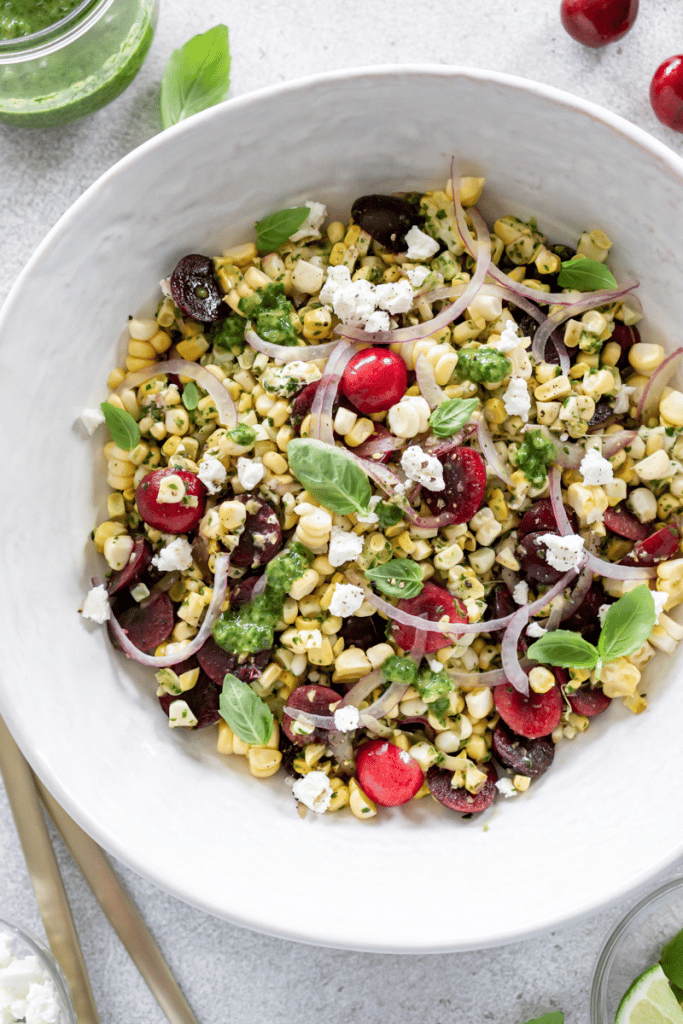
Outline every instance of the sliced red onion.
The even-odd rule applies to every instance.
[[[222,605],[227,593],[228,571],[231,557],[227,554],[216,555],[212,598],[199,631],[189,644],[173,654],[158,657],[146,654],[133,645],[124,630],[113,615],[109,621],[111,628],[125,654],[132,659],[144,665],[158,669],[170,667],[183,661],[195,654],[201,648],[211,632],[213,625],[220,615]]]
[[[562,441],[545,426],[539,425],[537,429],[541,431],[544,437],[555,445],[556,451],[556,462],[562,469],[578,469],[586,454],[588,441],[592,445],[597,440],[600,444],[600,451],[607,460],[632,443],[638,432],[634,430],[619,431],[612,434],[592,434],[581,443]]]
[[[554,603],[547,619],[545,627],[547,631],[552,631],[558,628],[562,620],[563,616],[564,605],[561,603]]]
[[[501,654],[503,666],[507,680],[516,690],[525,695],[529,694],[529,685],[528,676],[520,663],[517,651],[519,639],[529,620],[530,614],[529,610],[530,606],[526,605],[521,607],[513,614],[510,622],[504,634],[501,646]]]
[[[392,682],[383,694],[366,709],[362,713],[377,719],[384,717],[393,710],[403,697],[409,688],[408,683]]]
[[[603,456],[608,459],[613,457],[634,441],[637,436],[637,430],[627,430],[609,434],[597,435],[595,434],[590,437],[599,437],[601,441],[601,451]]]
[[[477,425],[477,436],[482,453],[497,477],[498,477],[507,484],[511,483],[510,476],[496,447],[484,412],[482,410]]]
[[[326,730],[330,730],[334,728],[334,722],[333,715],[320,715],[290,706],[285,706],[284,713],[293,719],[303,724]]]
[[[377,462],[381,462],[392,453],[406,447],[413,439],[400,438],[393,434],[380,423],[375,423],[375,433],[353,449],[354,454],[359,458]]]
[[[365,700],[375,687],[382,685],[384,678],[380,670],[378,668],[362,678],[350,688],[341,700],[339,707],[352,705],[358,707],[363,700]]]
[[[366,711],[362,710],[360,713],[360,723],[362,727],[380,737],[390,739],[393,735],[393,731],[392,727],[382,724],[378,719],[371,715]]]
[[[311,407],[310,436],[331,444],[335,444],[333,425],[334,418],[333,408],[340,382],[345,368],[357,349],[348,341],[337,342],[327,363]]]
[[[570,618],[581,605],[590,589],[595,575],[594,571],[589,566],[585,566],[582,570],[579,576],[575,587],[571,594],[569,599],[564,605],[561,611],[561,621]]]
[[[432,410],[438,407],[447,397],[444,391],[437,383],[435,378],[434,369],[432,365],[424,354],[420,352],[415,364],[416,377],[418,386],[422,396],[428,403]]]
[[[192,378],[212,398],[216,406],[219,424],[232,429],[237,423],[237,413],[234,402],[223,383],[212,373],[203,366],[187,360],[177,359],[157,363],[128,375],[116,390],[117,394],[126,389],[135,387],[156,376],[172,374]]]
[[[267,582],[268,582],[266,573],[263,572],[255,584],[251,592],[250,601],[251,601],[263,594],[266,588]]]
[[[284,346],[268,342],[261,338],[248,324],[245,333],[245,338],[252,348],[267,355],[271,358],[286,363],[297,361],[310,361],[328,357],[334,350],[337,344],[336,340],[316,345],[296,346]]]
[[[654,416],[659,417],[659,406],[664,391],[672,377],[678,370],[683,352],[683,348],[678,348],[666,358],[653,372],[644,388],[643,392],[637,407],[637,416],[641,422]]]
[[[562,536],[569,536],[574,534],[563,502],[561,491],[561,470],[557,465],[553,465],[549,474],[550,496],[553,513],[559,530]]]
[[[626,566],[609,562],[597,556],[591,552],[586,552],[584,566],[596,573],[606,578],[618,580],[626,580],[630,581],[637,580],[642,581],[657,577],[657,566]]]
[[[350,733],[331,730],[328,740],[328,745],[337,762],[343,769],[347,769],[349,772],[353,771],[354,763],[353,747]]]
[[[147,596],[140,603],[139,607],[143,609],[149,606],[155,599],[159,593],[168,591],[181,577],[181,573],[177,570],[173,570],[165,573],[154,585]]]

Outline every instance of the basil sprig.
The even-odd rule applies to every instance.
[[[260,252],[271,252],[283,245],[303,224],[310,212],[310,208],[306,206],[294,208],[286,208],[265,217],[256,224],[257,240],[257,247]]]
[[[366,570],[366,577],[377,586],[381,592],[391,597],[412,598],[418,595],[422,591],[424,584],[422,571],[418,563],[409,558],[402,559],[398,558]]]
[[[605,265],[597,261],[587,258],[574,259],[567,261],[563,261],[557,279],[559,287],[577,290],[583,292],[606,289],[616,289],[618,285],[616,279]]]
[[[102,402],[100,407],[105,419],[106,425],[110,432],[113,441],[122,450],[129,451],[133,449],[140,443],[140,432],[137,422],[130,413],[108,402]]]
[[[224,678],[222,690],[219,700],[219,713],[235,734],[246,743],[262,746],[269,742],[273,733],[274,719],[270,710],[263,700],[259,698],[249,685],[228,672]]]
[[[450,437],[464,426],[468,422],[478,405],[478,401],[474,399],[467,400],[454,397],[443,402],[430,414],[429,423],[434,435],[440,438]]]
[[[167,128],[192,115],[208,108],[226,99],[229,90],[231,61],[228,28],[221,23],[202,34],[196,35],[172,53],[164,69],[160,93],[160,113],[163,127]]]
[[[596,679],[599,680],[602,664],[631,654],[640,648],[650,635],[656,619],[654,599],[646,584],[642,584],[622,597],[608,608],[596,647],[579,634],[566,630],[559,629],[547,633],[529,647],[527,654],[529,658],[535,661],[566,668],[583,668],[596,671]]]
[[[358,512],[364,515],[369,514],[372,491],[368,477],[352,458],[341,449],[313,439],[297,438],[290,441],[287,447],[287,456],[291,473],[301,482],[314,499],[330,511],[343,515]]]

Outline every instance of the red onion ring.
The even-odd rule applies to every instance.
[[[641,422],[653,416],[659,416],[659,405],[664,391],[670,379],[678,370],[683,352],[683,348],[678,348],[666,358],[653,372],[644,388],[643,392],[637,407],[637,417]]]
[[[267,355],[271,358],[286,363],[297,361],[310,361],[328,357],[334,350],[337,344],[335,341],[323,343],[318,345],[292,346],[285,346],[267,342],[258,335],[249,324],[245,330],[245,338],[252,348]]]
[[[657,576],[657,566],[627,566],[611,563],[597,556],[591,552],[587,552],[583,565],[598,574],[606,578],[618,580],[635,580],[644,581]]]
[[[115,391],[119,395],[122,390],[135,387],[156,376],[172,374],[191,378],[204,390],[208,393],[215,403],[218,414],[218,421],[220,425],[232,428],[237,424],[237,413],[235,405],[229,393],[221,381],[203,366],[186,360],[176,359],[154,364],[128,375]]]
[[[561,470],[557,465],[553,465],[549,474],[550,496],[553,513],[560,533],[563,537],[573,535],[573,531],[564,506],[561,491]]]
[[[362,678],[350,688],[341,700],[339,707],[352,705],[357,707],[371,692],[376,687],[382,684],[384,678],[380,670],[376,669]]]
[[[580,607],[591,587],[595,574],[591,567],[585,566],[582,570],[578,578],[577,583],[568,600],[563,607],[561,615],[561,622],[568,618]]]
[[[529,605],[520,608],[513,614],[510,622],[504,634],[501,646],[501,654],[504,671],[508,682],[517,690],[526,696],[529,692],[529,686],[528,675],[521,666],[517,651],[517,646],[521,635],[529,620],[530,615],[529,610]]]
[[[130,658],[141,664],[158,669],[172,666],[189,658],[201,648],[211,632],[212,627],[219,616],[227,591],[230,556],[226,554],[220,554],[216,556],[212,598],[199,631],[189,644],[173,654],[158,657],[146,654],[133,645],[124,630],[113,615],[109,621],[111,628],[125,654]]]
[[[481,411],[477,425],[477,434],[479,445],[484,456],[493,470],[496,476],[509,485],[511,484],[510,476],[496,447],[490,431],[486,417],[483,411]]]
[[[310,436],[329,444],[335,444],[333,425],[333,408],[344,369],[356,350],[354,346],[346,341],[336,342],[332,355],[328,358],[322,378],[316,390],[311,409]]]
[[[415,368],[417,383],[422,396],[428,403],[432,410],[438,407],[447,397],[444,391],[437,383],[435,379],[434,369],[432,365],[424,354],[420,352],[415,364]]]

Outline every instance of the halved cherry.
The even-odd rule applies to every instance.
[[[340,385],[342,392],[357,410],[365,414],[373,414],[387,410],[404,396],[407,386],[407,367],[401,356],[396,353],[383,348],[376,347],[363,350],[354,354],[344,369]]]
[[[515,556],[521,563],[524,576],[529,579],[545,584],[553,584],[561,578],[563,572],[550,565],[547,558],[547,544],[541,538],[549,533],[560,535],[556,528],[552,530],[539,530],[526,534],[521,540],[515,551]]]
[[[585,688],[580,688],[572,693],[566,693],[567,698],[574,713],[587,717],[593,717],[605,711],[611,703],[611,698],[604,694],[601,689],[589,685]]]
[[[300,711],[323,716],[332,715],[331,705],[337,704],[341,699],[341,695],[330,688],[315,683],[295,688],[287,699],[287,704]],[[323,729],[315,728],[312,732],[303,734],[296,731],[297,721],[285,712],[283,719],[283,729],[287,737],[294,743],[300,746],[310,743],[328,743],[329,733]]]
[[[418,220],[414,207],[405,199],[398,196],[379,194],[370,194],[359,198],[354,201],[351,212],[354,222],[390,252],[401,252],[406,250],[405,235]]]
[[[419,595],[413,598],[399,600],[398,608],[413,615],[425,617],[433,621],[439,621],[445,614],[450,622],[459,623],[468,621],[465,608],[460,601],[456,602],[452,595],[442,587],[428,581]],[[416,628],[393,621],[391,629],[392,639],[402,649],[409,650],[414,646],[416,638]],[[432,653],[450,644],[445,633],[431,631],[426,633],[425,653]]]
[[[502,720],[515,732],[524,737],[533,738],[549,735],[560,722],[563,707],[560,687],[556,685],[546,692],[538,694],[530,690],[529,695],[525,696],[508,683],[501,683],[493,689],[494,705]]]
[[[136,584],[150,564],[153,556],[152,548],[148,540],[143,537],[136,537],[129,561],[122,569],[112,572],[107,584],[107,591],[110,597],[125,587],[130,587]]]
[[[646,523],[642,523],[627,509],[621,503],[613,507],[607,508],[603,514],[603,521],[606,527],[621,537],[635,541],[644,540],[649,537],[652,531],[650,526]]]
[[[497,724],[492,735],[492,746],[493,752],[502,765],[515,773],[537,779],[550,768],[554,759],[555,745],[545,737],[528,738],[517,734],[501,720]]]
[[[492,804],[497,792],[495,783],[498,777],[494,766],[489,764],[486,768],[487,779],[479,790],[473,794],[463,787],[452,787],[453,772],[435,765],[428,770],[426,779],[433,797],[447,807],[464,814],[478,813],[486,809]]]
[[[671,524],[650,535],[647,539],[637,541],[630,553],[621,559],[620,564],[630,566],[652,566],[675,556],[678,552],[681,539],[681,533],[677,525]]]
[[[443,465],[443,477],[445,486],[442,491],[423,491],[423,496],[433,515],[438,515],[445,511],[453,513],[455,517],[454,524],[468,522],[480,508],[483,498],[486,485],[486,465],[481,455],[470,447],[459,447],[439,458]]]
[[[413,798],[422,786],[424,779],[424,773],[418,762],[406,751],[385,740],[378,739],[367,742],[360,747],[356,755],[356,765],[358,781],[365,794],[376,803],[382,806],[396,806],[404,804]]]
[[[213,260],[201,254],[189,254],[181,259],[170,276],[170,287],[173,300],[181,311],[199,321],[210,322],[217,321],[226,310],[221,291],[216,278]]]
[[[520,539],[530,533],[539,531],[548,532],[556,532],[558,527],[550,498],[544,498],[536,501],[523,515],[518,528]],[[571,508],[566,505],[564,507],[574,532],[578,532],[578,522],[575,514]]]
[[[153,470],[144,477],[136,489],[136,504],[141,517],[151,527],[170,534],[183,534],[195,530],[204,514],[206,501],[206,487],[195,473],[184,470],[167,467]],[[175,474],[181,479],[185,489],[185,496],[178,502],[160,502],[158,498],[161,484],[164,479]]]

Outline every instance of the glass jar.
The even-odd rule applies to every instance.
[[[74,8],[59,20],[30,34],[11,39],[0,39],[0,121],[23,127],[48,127],[67,123],[97,110],[118,96],[130,83],[138,72],[151,45],[158,15],[158,0],[74,0]],[[31,3],[16,5],[31,26]],[[60,4],[55,0],[54,9],[58,12]]]

